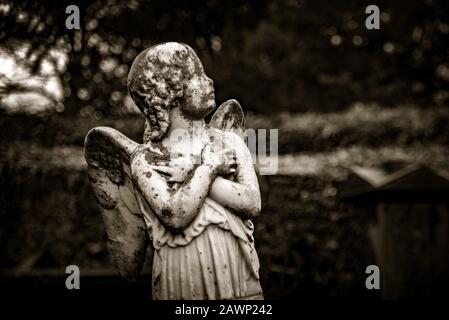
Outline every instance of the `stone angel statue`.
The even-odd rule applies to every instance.
[[[184,44],[171,42],[153,46],[140,53],[133,63],[128,76],[128,91],[146,120],[143,144],[138,144],[114,129],[106,127],[93,128],[85,139],[85,156],[88,166],[88,175],[102,214],[113,259],[121,275],[131,281],[141,273],[148,244],[153,248],[152,285],[153,299],[264,299],[259,279],[259,261],[254,245],[252,218],[259,216],[261,205],[260,192],[250,153],[241,136],[230,129],[244,131],[243,111],[237,101],[229,100],[219,107],[208,125],[203,118],[215,108],[213,81],[206,76],[201,62],[191,47]]]

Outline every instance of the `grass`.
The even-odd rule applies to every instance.
[[[294,114],[279,113],[267,116],[248,113],[246,117],[248,128],[279,129],[279,153],[284,154],[309,151],[313,152],[326,151],[341,147],[346,147],[356,145],[364,145],[374,147],[389,145],[405,146],[417,143],[426,143],[449,144],[449,109],[426,109],[410,106],[401,106],[390,109],[382,108],[375,105],[362,105],[358,104],[345,111],[337,113],[319,114],[314,113]],[[12,142],[29,141],[46,146],[65,145],[73,145],[82,146],[87,133],[92,127],[105,125],[115,128],[136,141],[141,141],[143,129],[143,118],[134,116],[120,117],[108,117],[97,120],[93,118],[74,118],[57,115],[52,117],[42,118],[19,115],[9,116],[3,114],[0,118],[0,126],[2,133],[0,140],[1,144],[8,144]]]
[[[305,151],[317,151],[330,150],[335,148],[356,145],[365,145],[375,147],[387,145],[409,145],[414,143],[431,141],[435,143],[449,144],[449,109],[425,109],[409,106],[402,106],[391,109],[387,109],[374,105],[365,105],[357,104],[344,112],[323,114],[310,113],[300,114],[289,114],[283,113],[269,117],[264,117],[252,115],[247,116],[248,126],[255,128],[279,128],[279,152],[283,154]]]

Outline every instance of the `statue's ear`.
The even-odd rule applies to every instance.
[[[210,122],[210,126],[224,131],[241,131],[242,133],[246,130],[245,125],[244,113],[238,101],[234,99],[230,99],[220,105],[212,117]]]

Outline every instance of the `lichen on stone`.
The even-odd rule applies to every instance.
[[[191,77],[195,69],[195,60],[185,44],[174,43],[167,43],[147,48],[137,56],[132,65],[128,77],[128,90],[133,100],[144,115],[146,119],[144,141],[159,140],[164,136],[168,129],[169,125],[169,109],[178,106],[182,102],[184,94],[184,85],[187,78]]]

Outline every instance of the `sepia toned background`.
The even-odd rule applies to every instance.
[[[0,284],[12,293],[38,295],[72,295],[65,288],[65,266],[73,264],[81,268],[81,295],[130,296],[149,297],[151,272],[149,260],[140,281],[132,285],[118,277],[110,260],[103,224],[88,182],[83,154],[83,140],[89,129],[101,125],[114,127],[136,141],[142,141],[143,121],[126,91],[126,78],[133,59],[143,49],[163,41],[181,41],[193,47],[204,64],[206,73],[214,80],[217,104],[231,98],[237,99],[245,109],[248,128],[279,129],[279,170],[277,175],[259,176],[262,195],[262,212],[255,222],[256,247],[261,261],[261,280],[266,298],[278,299],[301,297],[353,297],[370,299],[439,296],[445,293],[449,280],[448,215],[449,137],[449,3],[442,1],[347,1],[289,0],[231,1],[113,0],[83,1],[1,1],[0,6]],[[365,267],[379,263],[382,273],[382,290],[366,290]],[[79,5],[81,16],[81,30],[67,30],[65,8],[70,4]],[[379,30],[367,30],[365,9],[368,4],[377,4],[381,10]]]

